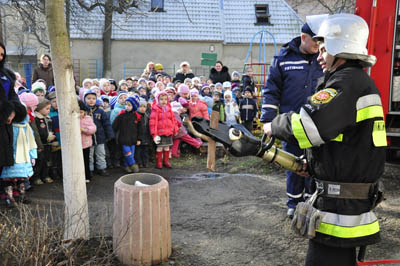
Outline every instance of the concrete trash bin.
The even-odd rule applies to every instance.
[[[120,261],[126,265],[148,265],[157,264],[167,259],[171,254],[171,231],[170,216],[169,193],[169,186],[167,181],[159,175],[147,173],[126,174],[117,180],[114,186],[114,210],[113,233],[113,247],[116,254]],[[150,186],[135,186],[136,180]]]

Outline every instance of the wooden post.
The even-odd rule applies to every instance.
[[[57,100],[59,111],[60,130],[61,136],[62,155],[64,196],[65,202],[65,217],[64,226],[65,228],[64,239],[88,239],[89,235],[89,223],[87,197],[81,139],[81,135],[79,119],[80,112],[75,91],[75,85],[73,77],[72,61],[70,55],[70,49],[64,13],[64,0],[46,0],[45,4],[47,25],[49,34],[50,44],[55,80]]]
[[[210,138],[209,137],[208,144],[207,164],[207,167],[209,170],[214,172],[215,171],[216,163],[216,142]],[[214,129],[218,129],[219,117],[219,112],[214,110],[212,110],[210,120],[210,127]]]

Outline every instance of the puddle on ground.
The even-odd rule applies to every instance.
[[[227,176],[231,175],[227,173],[221,173],[205,172],[201,172],[188,176],[182,176],[172,177],[168,178],[169,183],[178,184],[180,184],[189,181],[195,181],[201,180],[218,179]]]
[[[188,176],[182,176],[172,177],[168,178],[169,183],[174,184],[180,184],[189,181],[198,181],[203,180],[218,179],[223,178],[227,176],[256,176],[258,175],[250,174],[244,174],[246,173],[240,174],[221,173],[205,172],[201,172]]]

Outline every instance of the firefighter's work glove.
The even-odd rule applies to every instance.
[[[316,234],[316,229],[317,231],[320,227],[320,224],[322,220],[323,216],[323,214],[321,211],[317,210],[315,211],[314,211],[310,219],[309,225],[308,227],[307,238],[310,239],[314,238]]]
[[[294,231],[299,235],[306,238],[311,239],[315,237],[315,230],[318,230],[322,219],[322,213],[318,209],[314,208],[311,204],[304,202],[300,202],[297,206],[293,217],[291,226]]]

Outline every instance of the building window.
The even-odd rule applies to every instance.
[[[156,12],[164,12],[164,0],[151,0],[151,11]]]
[[[270,20],[271,15],[270,15],[269,11],[269,7],[268,4],[255,4],[255,9],[256,21],[255,25],[271,25]]]

